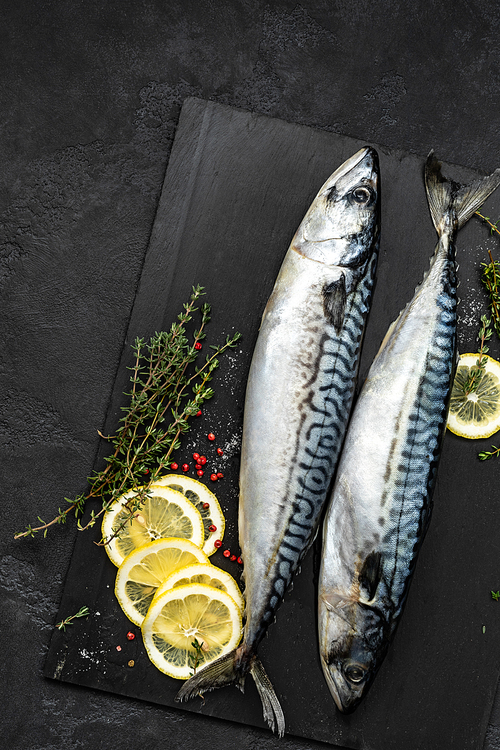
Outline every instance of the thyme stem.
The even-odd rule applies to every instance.
[[[481,452],[478,454],[478,458],[483,461],[495,457],[500,457],[500,447],[495,447],[497,446],[492,445],[493,450],[491,451],[485,451]]]
[[[99,517],[122,495],[129,490],[141,488],[125,505],[129,515],[123,521],[122,527],[141,509],[151,485],[165,471],[173,451],[179,448],[182,435],[189,429],[190,419],[196,415],[204,402],[213,396],[213,391],[209,384],[218,365],[218,357],[229,348],[233,348],[240,337],[239,332],[227,338],[223,344],[212,348],[213,352],[207,355],[203,363],[197,364],[198,354],[206,335],[205,328],[210,319],[210,306],[205,303],[197,307],[198,300],[204,294],[202,286],[193,287],[191,297],[168,332],[157,333],[147,342],[140,338],[133,343],[134,359],[131,369],[129,405],[122,409],[124,413],[115,434],[111,436],[98,435],[113,445],[113,451],[105,460],[107,465],[88,480],[90,485],[88,492],[68,501],[69,506],[64,509],[59,508],[57,516],[47,523],[40,519],[41,525],[34,527],[29,525],[26,530],[15,535],[16,540],[42,531],[46,534],[49,527],[65,523],[70,514],[74,513],[80,531],[94,526]],[[102,499],[102,508],[96,511],[92,510],[88,522],[83,526],[78,518],[83,514],[86,502],[92,498]],[[191,344],[186,333],[186,326],[198,310],[201,317],[199,328],[193,332]],[[109,543],[109,538],[98,544]],[[120,527],[114,535],[120,534]]]
[[[56,626],[59,630],[65,631],[66,627],[73,624],[73,620],[77,618],[86,617],[91,613],[87,606],[82,606],[78,612],[73,615],[66,618],[59,622]]]
[[[485,344],[492,337],[492,332],[490,327],[491,321],[485,314],[481,318],[482,325],[478,334],[478,339],[480,342],[480,346],[478,354],[478,358],[475,365],[471,367],[468,375],[463,386],[463,391],[466,396],[476,391],[483,377],[486,365],[486,355],[490,348]]]
[[[492,324],[498,336],[500,336],[500,293],[498,285],[500,273],[500,266],[499,262],[494,260],[491,251],[488,250],[490,262],[481,264],[483,269],[481,278],[488,292],[491,314]],[[490,218],[485,216],[478,211],[475,214],[486,223],[490,229],[490,233],[500,235],[500,230],[498,227],[499,220],[493,223]]]

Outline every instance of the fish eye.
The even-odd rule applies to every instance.
[[[361,206],[365,206],[369,204],[372,200],[373,196],[373,192],[369,188],[365,186],[359,186],[350,192],[350,197],[351,201]]]
[[[351,664],[344,668],[345,677],[351,682],[356,684],[362,681],[365,675],[365,669],[359,665],[355,664]]]

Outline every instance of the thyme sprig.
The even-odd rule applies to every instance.
[[[490,302],[490,309],[494,327],[497,334],[500,338],[500,291],[498,287],[500,279],[500,265],[499,261],[494,261],[490,250],[488,251],[490,259],[490,264],[483,263],[482,280],[488,291]]]
[[[500,292],[499,288],[500,278],[500,262],[494,260],[491,252],[488,248],[488,252],[490,263],[481,263],[482,269],[481,279],[488,292],[491,317],[490,323],[500,338]],[[495,234],[500,235],[500,231],[499,227],[500,219],[494,222],[489,218],[485,216],[476,210],[476,215],[481,219],[489,226],[491,235]],[[479,452],[478,457],[481,461],[488,460],[494,457],[500,457],[500,448],[492,445],[492,450]]]
[[[495,457],[499,458],[500,454],[500,447],[495,447],[497,446],[492,445],[493,450],[491,451],[485,451],[481,452],[478,454],[478,458],[483,461]]]
[[[86,606],[82,606],[78,612],[68,617],[57,623],[56,627],[60,630],[65,631],[66,627],[73,624],[73,620],[79,618],[86,617],[90,615],[90,609]]]
[[[481,327],[477,337],[480,343],[478,358],[475,365],[471,367],[463,386],[463,391],[466,396],[476,391],[483,377],[487,361],[486,356],[490,348],[485,343],[490,340],[492,335],[491,321],[486,314],[481,317]]]
[[[203,660],[203,652],[209,649],[206,645],[204,641],[199,642],[196,637],[191,645],[195,650],[195,654],[189,654],[189,659],[193,668],[193,672],[192,675],[196,674],[196,671],[198,667]]]
[[[127,490],[136,489],[137,493],[124,504],[128,511],[121,524],[110,538],[102,540],[101,544],[109,543],[142,507],[152,484],[164,473],[171,459],[171,454],[180,447],[181,437],[188,429],[191,418],[197,414],[204,403],[213,396],[213,390],[209,385],[222,353],[235,346],[240,337],[239,333],[227,337],[224,344],[210,347],[212,352],[207,354],[203,363],[197,363],[202,340],[206,338],[205,329],[210,319],[210,306],[204,302],[199,308],[195,305],[204,293],[202,286],[193,287],[190,299],[168,332],[157,332],[148,342],[138,337],[132,345],[134,363],[131,369],[131,388],[126,394],[130,399],[114,436],[99,435],[113,445],[113,452],[105,458],[106,467],[89,478],[90,490],[72,499],[64,498],[70,506],[58,510],[58,515],[49,522],[40,521],[40,526],[28,526],[26,530],[15,535],[16,540],[42,532],[45,536],[50,526],[65,523],[72,512],[77,519],[78,530],[83,530],[94,526],[98,518]],[[91,510],[90,519],[83,526],[80,520],[87,502],[90,498],[100,499],[103,505],[99,511]],[[201,317],[199,327],[193,331],[191,343],[186,332],[186,326],[198,310]]]
[[[490,218],[485,216],[478,211],[476,211],[476,215],[480,218],[486,223],[487,223],[490,228],[490,234],[492,234],[496,233],[500,234],[500,230],[498,227],[499,222],[500,224],[500,219],[495,222],[492,222]]]
[[[499,288],[500,278],[500,262],[494,260],[490,250],[487,251],[491,262],[481,264],[483,269],[481,279],[488,292],[491,315],[493,326],[498,336],[500,337],[500,292]],[[490,234],[496,234],[500,235],[500,230],[498,226],[500,219],[493,223],[490,218],[483,215],[477,210],[476,215],[483,220],[490,227]]]

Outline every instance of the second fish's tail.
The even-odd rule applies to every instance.
[[[261,662],[256,655],[248,652],[244,643],[240,647],[213,662],[195,674],[184,683],[176,697],[176,701],[187,700],[203,693],[226,685],[233,684],[243,692],[246,675],[250,673],[255,683],[262,702],[264,719],[272,730],[282,737],[285,731],[285,724],[283,712],[273,687],[267,675]]]
[[[456,223],[456,228],[460,229],[480,207],[488,197],[500,184],[500,169],[496,169],[491,175],[475,179],[465,186],[443,177],[440,163],[432,150],[427,159],[425,167],[425,182],[429,206],[433,222],[437,232],[441,236],[450,223]]]

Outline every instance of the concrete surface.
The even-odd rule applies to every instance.
[[[202,4],[193,0],[49,1],[5,0],[2,4],[0,102],[0,280],[2,311],[0,362],[0,431],[3,508],[0,584],[5,655],[2,664],[2,745],[13,750],[169,748],[200,750],[210,744],[223,748],[318,749],[326,745],[288,737],[279,741],[269,733],[48,681],[42,677],[42,667],[76,533],[74,524],[51,529],[47,537],[14,542],[13,535],[39,516],[48,521],[64,500],[83,490],[97,450],[97,429],[102,426],[181,105],[186,96],[197,96],[419,154],[434,148],[442,159],[486,172],[498,166],[500,7],[474,2],[350,3],[339,0],[304,1],[216,0]],[[500,748],[500,701],[496,701],[485,743],[487,750]]]

